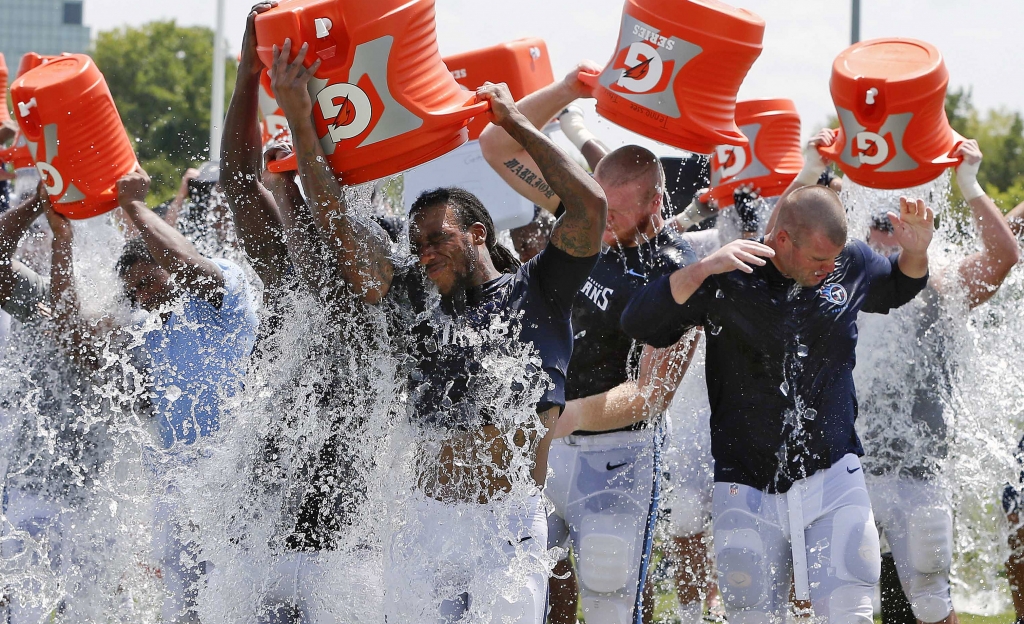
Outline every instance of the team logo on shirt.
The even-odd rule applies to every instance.
[[[848,294],[845,288],[840,284],[825,284],[820,291],[821,296],[830,303],[839,306],[845,305],[848,301]]]
[[[589,278],[581,290],[581,294],[588,298],[603,311],[607,311],[609,303],[609,296],[614,293],[614,289],[603,287],[591,278]]]

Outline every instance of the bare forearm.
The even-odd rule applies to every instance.
[[[708,278],[709,274],[706,267],[706,263],[703,260],[678,270],[670,276],[669,280],[674,301],[680,305],[686,302],[698,289],[704,281]]]
[[[363,220],[351,214],[342,187],[329,167],[310,120],[297,124],[289,118],[293,130],[301,183],[307,194],[312,217],[323,240],[336,257],[338,270],[356,294],[369,303],[379,302],[389,290],[394,270],[390,255],[390,240],[385,232],[375,223]]]
[[[323,242],[317,234],[315,225],[311,213],[294,181],[288,180],[271,186],[275,201],[280,210],[285,230],[285,241],[291,263],[295,267],[300,277],[314,293],[322,293],[329,285],[334,274],[334,265]]]
[[[42,214],[43,207],[34,194],[17,207],[0,215],[0,258],[6,261],[10,260],[17,248],[20,241],[33,222]]]
[[[912,253],[905,250],[900,253],[898,260],[899,267],[903,274],[910,278],[917,279],[924,277],[928,274],[928,258],[927,253]]]
[[[535,92],[516,102],[516,107],[536,129],[543,129],[557,115],[570,104],[577,99],[578,95],[565,85],[564,81],[558,81]],[[488,137],[480,139],[489,141],[495,150],[506,152],[519,151],[521,143],[497,126],[490,126],[485,131]]]
[[[1013,232],[999,209],[987,194],[970,201],[976,229],[979,233],[982,244],[991,260],[995,263],[1006,266],[1007,270],[1019,260],[1019,248]]]
[[[552,242],[565,252],[578,257],[590,257],[600,252],[602,235],[605,228],[607,204],[603,191],[596,181],[565,153],[556,146],[542,133],[521,117],[514,117],[504,126],[507,132],[521,144],[537,164],[548,184],[562,200],[566,212],[555,225],[551,235]]]
[[[1009,212],[1006,215],[1007,222],[1013,234],[1019,237],[1024,233],[1024,202],[1022,202]]]

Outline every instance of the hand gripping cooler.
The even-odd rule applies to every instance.
[[[737,126],[734,117],[737,93],[751,66],[761,53],[765,22],[759,16],[716,0],[626,0],[616,52],[600,75],[581,73],[580,78],[595,87],[598,113],[610,121],[651,139],[696,153],[709,154],[719,145],[744,145],[748,142]]]
[[[464,89],[473,92],[486,82],[503,83],[507,85],[514,100],[518,101],[530,94],[554,82],[554,78],[546,43],[541,38],[524,38],[490,47],[452,55],[443,59],[455,79]],[[478,116],[469,124],[469,140],[476,140],[489,122],[486,116]]]
[[[818,149],[826,157],[834,161],[847,177],[860,185],[880,189],[901,189],[924,184],[940,176],[947,167],[958,165],[959,159],[950,156],[961,139],[949,126],[944,109],[948,73],[939,50],[926,42],[910,39],[893,38],[864,41],[847,48],[834,61],[830,87],[840,123],[833,146]]]
[[[88,55],[74,54],[55,58],[25,73],[12,84],[11,94],[17,119],[55,210],[73,219],[83,219],[105,213],[117,206],[116,181],[137,167],[136,157],[122,124],[104,77]]]
[[[736,122],[742,132],[749,140],[749,144],[741,146],[728,145],[718,146],[711,158],[711,190],[702,200],[714,199],[720,209],[733,205],[733,193],[740,186],[748,185],[760,190],[760,197],[780,196],[799,173],[803,165],[802,147],[800,133],[800,119],[793,102],[787,99],[762,99],[739,102],[736,106]]]
[[[400,172],[451,151],[468,140],[467,125],[470,119],[487,111],[487,103],[475,103],[475,97],[461,89],[443,63],[436,47],[434,0],[286,0],[255,18],[259,57],[269,67],[272,63],[272,47],[290,38],[296,51],[303,42],[310,44],[307,65],[318,58],[323,62],[310,85],[314,124],[331,169],[347,184],[365,182]],[[274,170],[295,169],[294,158],[270,164]]]

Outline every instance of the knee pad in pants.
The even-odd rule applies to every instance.
[[[631,527],[642,519],[629,515],[590,515],[583,519],[579,537],[579,550],[576,561],[578,574],[582,589],[598,593],[614,593],[624,589],[635,589],[639,574],[639,557],[635,550],[635,530],[623,530],[624,527]]]
[[[836,510],[833,522],[830,558],[830,564],[836,571],[836,577],[842,581],[874,585],[879,581],[881,570],[881,561],[879,537],[869,508],[857,506],[849,506]]]
[[[908,553],[910,562],[914,569],[923,574],[948,573],[951,564],[952,552],[952,520],[948,510],[941,508],[917,508],[908,513]]]
[[[747,609],[758,605],[764,599],[765,587],[768,580],[765,565],[764,543],[755,528],[737,528],[739,529],[715,531],[714,537],[719,583],[719,589],[726,604],[731,609]]]

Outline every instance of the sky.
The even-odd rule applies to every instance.
[[[976,107],[1024,110],[1024,74],[1019,29],[1024,20],[1024,0],[861,0],[861,39],[892,36],[914,37],[932,43],[943,53],[950,76],[950,87],[971,87]],[[731,4],[753,11],[767,22],[762,54],[752,67],[739,94],[739,99],[787,97],[795,102],[802,118],[804,137],[812,136],[834,112],[828,88],[832,61],[850,42],[850,2],[846,0],[731,0]],[[547,43],[556,77],[564,76],[582,58],[607,63],[616,44],[623,0],[436,0],[438,39],[441,55],[471,50],[522,37],[541,37]],[[136,26],[152,20],[173,19],[183,25],[214,25],[215,0],[85,0],[85,22],[96,32],[126,25]],[[671,154],[673,149],[646,141],[595,116],[592,101],[585,108],[589,126],[611,146],[633,141],[653,148],[660,154]],[[232,51],[240,47],[250,0],[226,0],[227,39]]]

